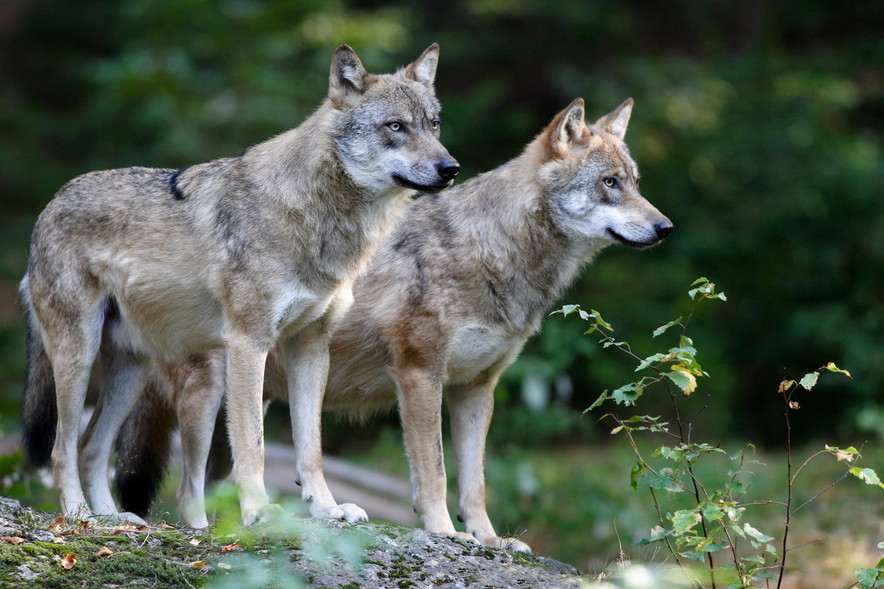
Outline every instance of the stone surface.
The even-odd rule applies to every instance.
[[[147,575],[135,572],[131,563],[117,570],[107,570],[108,579],[101,578],[94,554],[98,543],[109,543],[115,552],[133,554],[137,549],[148,571],[173,562],[173,570],[190,570],[189,581],[167,583],[153,581],[156,586],[192,587],[217,584],[222,587],[287,586],[303,581],[310,587],[338,587],[348,589],[465,588],[513,588],[576,589],[589,584],[572,566],[553,560],[488,548],[477,544],[413,528],[387,524],[348,524],[337,521],[306,520],[289,517],[280,523],[253,527],[222,536],[166,527],[141,527],[96,523],[73,522],[54,534],[46,529],[55,516],[22,508],[16,501],[0,498],[0,525],[5,535],[27,539],[24,545],[7,544],[8,566],[0,576],[10,580],[10,587],[50,581],[49,575],[86,574],[78,586],[99,587],[141,583]],[[47,547],[53,543],[65,543],[63,552],[69,551],[82,559],[72,571],[63,571],[56,562],[58,553]]]

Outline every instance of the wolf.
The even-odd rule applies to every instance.
[[[175,170],[135,167],[84,174],[63,186],[38,218],[32,235],[28,268],[19,288],[29,319],[28,373],[24,398],[24,445],[31,464],[51,462],[63,514],[72,516],[119,515],[109,488],[108,461],[114,436],[142,390],[154,359],[173,360],[220,347],[227,353],[224,375],[229,430],[243,523],[251,524],[271,508],[263,480],[264,449],[261,400],[266,354],[276,345],[286,371],[299,478],[312,515],[354,521],[368,519],[363,509],[351,504],[337,505],[323,478],[319,429],[331,334],[353,301],[352,288],[406,204],[416,193],[434,193],[452,184],[460,166],[440,142],[440,105],[433,86],[440,48],[434,43],[409,65],[392,74],[369,74],[353,48],[341,44],[332,55],[327,98],[300,126],[248,148],[239,156],[213,160]],[[99,401],[78,453],[78,427],[92,370],[101,390]]]
[[[617,243],[640,249],[656,245],[673,231],[673,223],[638,193],[639,172],[623,140],[633,105],[631,98],[593,124],[586,124],[583,99],[575,99],[514,160],[440,193],[411,202],[397,226],[354,287],[355,303],[332,337],[324,408],[363,414],[398,403],[412,478],[414,507],[426,529],[476,540],[485,545],[530,552],[522,540],[498,536],[486,512],[484,466],[486,437],[492,415],[495,386],[504,370],[515,360],[527,339],[538,331],[545,313],[588,262],[607,245]],[[217,352],[166,366],[117,437],[117,481],[124,504],[145,515],[164,469],[169,436],[176,419],[180,423],[185,464],[178,500],[185,521],[194,522],[188,502],[201,497],[206,457],[223,383],[216,375],[222,373],[225,356]],[[442,399],[449,407],[459,489],[459,517],[467,531],[457,533],[446,505],[446,477],[442,449]],[[285,398],[285,374],[278,351],[271,352],[267,363],[264,398]],[[216,476],[225,476],[224,453],[214,448],[209,467]]]

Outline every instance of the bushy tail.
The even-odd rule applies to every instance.
[[[136,404],[118,433],[115,442],[116,462],[115,485],[122,509],[145,518],[148,514],[151,505],[160,489],[168,466],[171,435],[177,423],[174,411],[159,388],[160,384],[156,375],[151,375]]]
[[[159,387],[163,386],[156,375],[152,375],[134,408],[118,433],[115,443],[115,450],[117,458],[114,484],[123,510],[146,518],[159,491],[168,468],[172,433],[177,426],[177,417],[173,408]],[[233,463],[230,445],[227,437],[226,412],[223,404],[217,416],[207,464],[206,478],[207,482],[223,479],[231,472]]]
[[[49,463],[56,435],[57,419],[56,392],[53,370],[45,349],[39,329],[29,321],[27,343],[27,372],[22,409],[24,427],[22,437],[22,445],[24,449],[27,465],[34,467],[42,467]]]
[[[233,466],[232,452],[227,433],[226,414],[226,404],[222,401],[216,420],[207,464],[206,479],[207,483],[223,479],[229,475]]]

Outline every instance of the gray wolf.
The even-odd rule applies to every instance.
[[[398,402],[412,477],[415,508],[427,530],[457,535],[446,505],[446,476],[442,453],[442,399],[449,406],[459,488],[459,519],[465,523],[465,536],[487,545],[525,551],[530,548],[518,539],[499,537],[486,513],[484,467],[485,441],[493,409],[493,391],[503,371],[515,360],[527,339],[538,331],[544,314],[579,272],[601,249],[614,242],[641,249],[658,243],[672,231],[674,225],[639,193],[637,168],[623,141],[633,104],[631,98],[593,124],[585,124],[583,99],[577,99],[557,116],[514,160],[459,185],[410,203],[399,223],[354,288],[355,303],[332,337],[330,370],[323,407],[363,414]],[[182,430],[185,466],[178,499],[185,522],[192,516],[186,502],[203,493],[191,480],[204,481],[190,470],[205,464],[212,424],[223,388],[215,374],[223,373],[224,355],[218,352],[167,367],[118,436],[118,478],[124,503],[145,514],[164,464],[163,453],[176,416]],[[264,398],[285,398],[285,374],[275,351],[268,360]],[[224,474],[222,452],[209,463],[216,476]],[[187,455],[201,449],[200,457]]]
[[[219,347],[227,351],[226,381],[228,422],[243,521],[248,525],[263,515],[269,505],[263,479],[262,381],[267,353],[277,345],[287,376],[298,476],[312,515],[357,520],[368,518],[359,506],[335,503],[322,474],[319,427],[331,334],[352,303],[352,286],[413,194],[439,191],[451,184],[460,167],[440,142],[439,104],[433,87],[439,51],[435,43],[410,65],[393,74],[370,74],[352,48],[341,44],[332,56],[327,99],[300,126],[249,148],[239,156],[214,160],[176,170],[135,167],[84,174],[62,187],[35,222],[28,265],[20,290],[29,318],[29,366],[24,402],[24,443],[31,463],[47,462],[50,454],[62,512],[67,515],[119,515],[107,479],[112,439],[143,388],[153,359],[172,360]],[[78,452],[78,427],[93,366],[101,395]]]

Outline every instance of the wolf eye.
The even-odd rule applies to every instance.
[[[387,127],[391,130],[395,132],[401,131],[405,129],[402,123],[397,121],[392,121],[394,122],[387,123]]]
[[[441,124],[439,120],[434,120],[431,122],[431,126],[434,131],[439,130]]]
[[[610,188],[615,188],[619,187],[619,182],[617,178],[613,177],[607,177],[603,179],[603,181],[606,186]]]

